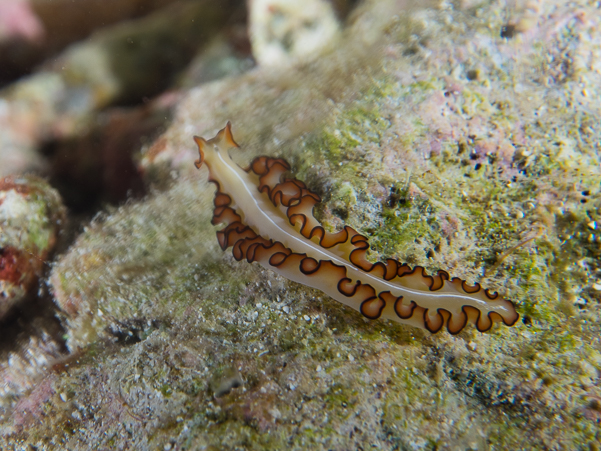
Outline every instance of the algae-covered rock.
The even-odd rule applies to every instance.
[[[53,269],[50,283],[63,318],[72,359],[54,367],[39,385],[2,413],[4,443],[49,448],[58,443],[67,448],[222,449],[595,449],[599,440],[601,354],[599,192],[599,80],[595,65],[599,30],[594,7],[560,2],[514,9],[509,17],[505,3],[438,4],[436,8],[424,9],[375,0],[359,5],[336,47],[297,67],[261,69],[193,88],[180,103],[171,126],[141,157],[145,176],[164,189],[95,218]],[[522,319],[512,327],[497,327],[484,335],[469,327],[458,335],[436,334],[383,321],[370,321],[315,290],[288,281],[219,250],[210,221],[214,188],[192,164],[196,156],[192,135],[211,137],[229,118],[242,149],[232,154],[243,164],[259,153],[287,158],[294,174],[324,198],[315,213],[330,231],[347,223],[369,237],[374,258],[394,257],[432,272],[438,269],[494,289],[515,302]]]
[[[39,294],[45,291],[43,277],[47,272],[60,235],[65,227],[66,212],[59,195],[47,182],[37,176],[9,176],[0,180],[0,405],[9,406],[21,395],[36,386],[53,362],[63,356],[64,346],[60,337],[63,332],[52,310],[52,299]]]
[[[64,226],[65,218],[65,210],[58,193],[43,180],[34,176],[6,177],[0,180],[0,320],[10,311],[13,306],[26,299],[36,287],[36,283],[41,275],[45,264],[55,247],[59,233]]]

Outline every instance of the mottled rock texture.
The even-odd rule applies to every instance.
[[[33,388],[55,360],[64,354],[64,343],[61,337],[63,330],[54,316],[52,299],[45,295],[45,283],[43,278],[48,272],[52,256],[65,224],[66,212],[59,195],[47,182],[34,175],[6,177],[0,180],[0,405],[6,406],[16,402],[16,397]]]
[[[416,6],[392,1],[367,1],[350,14],[340,40],[309,62],[286,68],[261,68],[192,88],[180,101],[171,125],[141,156],[142,173],[159,188],[145,199],[105,212],[91,223],[53,269],[50,283],[63,319],[71,359],[55,364],[34,389],[0,411],[4,447],[151,449],[596,449],[601,438],[601,418],[600,203],[599,60],[600,20],[593,4],[556,2],[518,4],[462,2]],[[369,321],[318,292],[275,276],[255,265],[239,262],[218,249],[210,219],[214,188],[194,166],[193,134],[210,137],[230,119],[242,149],[233,156],[243,164],[259,153],[287,158],[295,175],[324,197],[317,214],[330,231],[347,223],[370,237],[375,258],[393,257],[487,285],[515,301],[523,321],[482,335],[472,328],[454,336],[426,332],[380,321]]]
[[[66,213],[59,194],[43,180],[35,176],[13,177],[0,178],[0,321],[10,311],[13,306],[24,300],[35,291],[38,279],[42,274],[44,267],[56,245],[59,233],[64,225]]]

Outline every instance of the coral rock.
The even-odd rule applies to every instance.
[[[7,177],[0,180],[0,319],[4,317],[12,307],[27,297],[35,287],[35,284],[42,272],[44,263],[55,246],[60,228],[64,221],[65,211],[58,193],[42,180],[33,176],[24,177]]]

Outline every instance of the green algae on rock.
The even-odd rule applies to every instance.
[[[183,280],[173,272],[175,267],[186,268],[193,283],[195,265],[210,264],[213,259],[212,251],[217,245],[208,239],[210,210],[208,202],[199,202],[205,187],[180,182],[165,193],[157,193],[145,202],[128,204],[112,214],[94,220],[79,237],[73,248],[53,269],[50,279],[57,304],[61,310],[69,329],[67,344],[72,351],[85,347],[100,338],[134,335],[153,329],[152,320],[164,320],[168,322],[173,311],[166,310],[166,304],[181,311],[193,298],[178,305],[170,294]]]
[[[576,444],[595,450],[600,440],[600,355],[599,160],[599,72],[585,61],[599,61],[599,25],[594,4],[539,3],[538,22],[526,33],[500,38],[508,14],[507,3],[444,2],[435,9],[417,11],[406,28],[397,2],[366,2],[349,28],[386,31],[385,50],[368,59],[342,45],[322,61],[303,66],[296,72],[255,72],[195,88],[182,103],[153,160],[167,169],[168,190],[110,212],[90,226],[55,268],[51,283],[65,312],[69,345],[84,354],[21,399],[26,415],[3,410],[1,446],[30,445],[49,449],[55,442],[66,448],[309,449],[565,449]],[[500,332],[428,335],[419,330],[381,322],[367,323],[361,316],[312,290],[217,253],[208,215],[213,191],[188,175],[195,155],[190,136],[214,132],[229,117],[244,134],[239,140],[251,143],[248,159],[259,153],[287,157],[297,175],[324,198],[319,218],[332,231],[344,223],[373,236],[375,258],[393,257],[432,269],[448,268],[465,278],[506,290],[517,302],[524,321]],[[363,21],[374,7],[385,11],[384,18]],[[384,67],[362,78],[368,60]],[[341,95],[345,83],[355,95]],[[555,58],[545,61],[546,48]]]
[[[14,306],[31,295],[44,268],[45,263],[55,247],[59,233],[64,225],[66,212],[58,193],[43,180],[34,176],[11,176],[0,179],[0,320],[4,317]]]
[[[39,295],[44,291],[44,285],[38,282],[49,265],[60,234],[64,228],[66,212],[59,195],[46,181],[32,175],[22,176],[11,176],[0,180],[0,406],[16,405],[18,397],[32,389],[42,380],[49,366],[63,355],[64,349],[60,337],[63,333],[54,317],[51,298]]]

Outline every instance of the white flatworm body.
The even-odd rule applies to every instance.
[[[313,215],[313,208],[320,200],[319,196],[309,190],[303,182],[282,176],[290,169],[287,161],[263,156],[256,158],[246,170],[239,167],[230,157],[228,151],[238,147],[231,133],[230,122],[213,139],[194,138],[199,147],[200,159],[195,163],[198,169],[205,164],[209,171],[209,180],[217,185],[213,224],[226,224],[225,228],[217,232],[219,243],[224,250],[231,246],[236,259],[257,262],[289,279],[318,289],[335,299],[357,310],[370,319],[388,318],[401,323],[423,328],[435,333],[445,326],[450,333],[457,334],[470,322],[481,331],[489,330],[496,321],[511,326],[517,321],[518,315],[512,302],[481,288],[479,284],[471,287],[459,278],[451,279],[444,270],[433,276],[427,275],[423,267],[412,268],[393,259],[382,262],[371,263],[365,258],[369,245],[366,238],[347,225],[338,233],[327,233]]]

